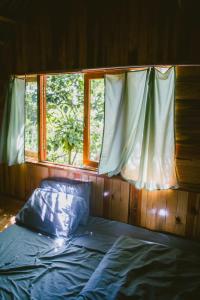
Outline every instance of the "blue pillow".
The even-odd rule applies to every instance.
[[[58,192],[62,192],[67,194],[69,193],[76,196],[82,197],[83,200],[81,209],[82,215],[80,222],[80,224],[85,225],[87,223],[89,215],[89,209],[91,190],[91,182],[85,182],[64,178],[53,177],[46,179],[42,180],[40,184],[40,188],[44,188],[51,191]]]
[[[42,188],[37,188],[33,193],[24,206],[16,216],[16,222],[41,233],[46,234],[51,236],[62,237],[66,237],[74,232],[79,224],[80,220],[82,216],[81,211],[83,199],[78,196],[61,192],[57,192],[47,190]]]

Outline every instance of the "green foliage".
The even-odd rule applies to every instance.
[[[38,121],[37,114],[38,116],[37,109],[37,82],[28,82],[26,85],[26,89],[25,110],[25,120],[26,118],[25,127],[25,149],[29,151],[33,151],[37,152],[38,150]]]
[[[47,96],[47,159],[55,162],[82,165],[83,133],[83,120],[84,82],[82,74],[66,74],[64,75],[48,76],[47,83],[46,98]]]
[[[46,94],[46,99],[47,151],[47,160],[58,163],[68,164],[82,166],[83,162],[83,136],[84,114],[84,78],[82,74],[73,73],[69,74],[59,75],[51,75],[47,77]],[[90,153],[90,159],[99,161],[100,150],[102,141],[104,109],[104,79],[96,79],[91,81],[91,125],[90,130],[91,134]],[[37,106],[37,82],[33,83],[28,83],[26,93],[26,150],[37,151],[38,145],[37,139],[38,135]]]
[[[92,160],[99,161],[101,147],[102,141],[103,131],[104,109],[104,79],[96,79],[91,81],[91,87],[90,94],[91,92],[91,97],[90,101],[91,101],[90,132],[90,159]]]

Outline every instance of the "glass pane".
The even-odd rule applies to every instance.
[[[95,161],[99,161],[101,149],[103,132],[104,118],[104,79],[102,78],[100,79],[92,79],[90,82],[90,160]]]
[[[84,79],[82,74],[65,74],[63,75],[55,75],[47,76],[46,94],[47,108],[46,106],[47,120],[47,160],[58,163],[74,165],[75,166],[83,166],[83,123],[84,107],[83,103],[84,99]]]
[[[37,81],[33,81],[35,82],[27,82],[26,85],[25,109],[25,151],[36,152],[38,152],[38,113],[37,86]]]

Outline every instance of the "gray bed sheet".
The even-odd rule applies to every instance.
[[[73,243],[73,237],[69,239],[54,239],[37,233],[23,227],[17,225],[13,225],[0,234],[0,300],[27,300],[25,299],[39,300],[75,299],[78,294],[84,286],[108,249],[112,244],[111,240],[108,236],[104,236],[100,234],[93,236],[89,233],[83,233],[80,237],[76,236]],[[101,250],[101,241],[103,241],[103,246]],[[81,245],[84,239],[84,247]],[[87,243],[88,240],[93,242]]]
[[[167,234],[149,230],[141,227],[135,226],[120,222],[106,219],[98,217],[90,217],[88,222],[86,226],[82,227],[80,226],[77,232],[81,234],[87,232],[94,236],[96,233],[104,235],[108,235],[112,238],[112,242],[116,241],[117,238],[122,235],[128,236],[142,240],[149,241],[165,245],[171,247],[175,247],[181,249],[185,251],[195,251],[200,254],[200,242],[187,239],[176,236],[171,234]]]
[[[164,245],[125,236],[120,236],[104,256],[103,258],[79,295],[78,300],[113,300],[118,299],[157,300],[185,300],[200,299],[200,256],[192,252],[186,252],[180,249],[169,247]]]
[[[24,300],[28,299],[39,300],[76,299],[101,261],[106,253],[121,235],[130,236],[143,241],[150,241],[160,244],[183,249],[188,251],[197,252],[200,250],[199,243],[189,241],[164,234],[152,232],[148,230],[125,224],[119,222],[106,220],[101,218],[90,217],[87,226],[80,226],[74,235],[68,239],[55,239],[42,235],[20,226],[16,225],[12,225],[0,234],[0,300]]]

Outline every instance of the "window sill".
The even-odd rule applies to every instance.
[[[93,175],[98,175],[98,172],[96,168],[88,167],[86,166],[82,168],[80,167],[65,165],[53,163],[46,161],[37,161],[33,159],[29,158],[27,158],[25,162],[25,163],[30,164],[46,167],[51,168],[63,170],[67,170],[69,171],[76,172],[76,171],[81,173],[85,173]],[[100,175],[98,176],[105,177],[105,175],[104,175]]]

